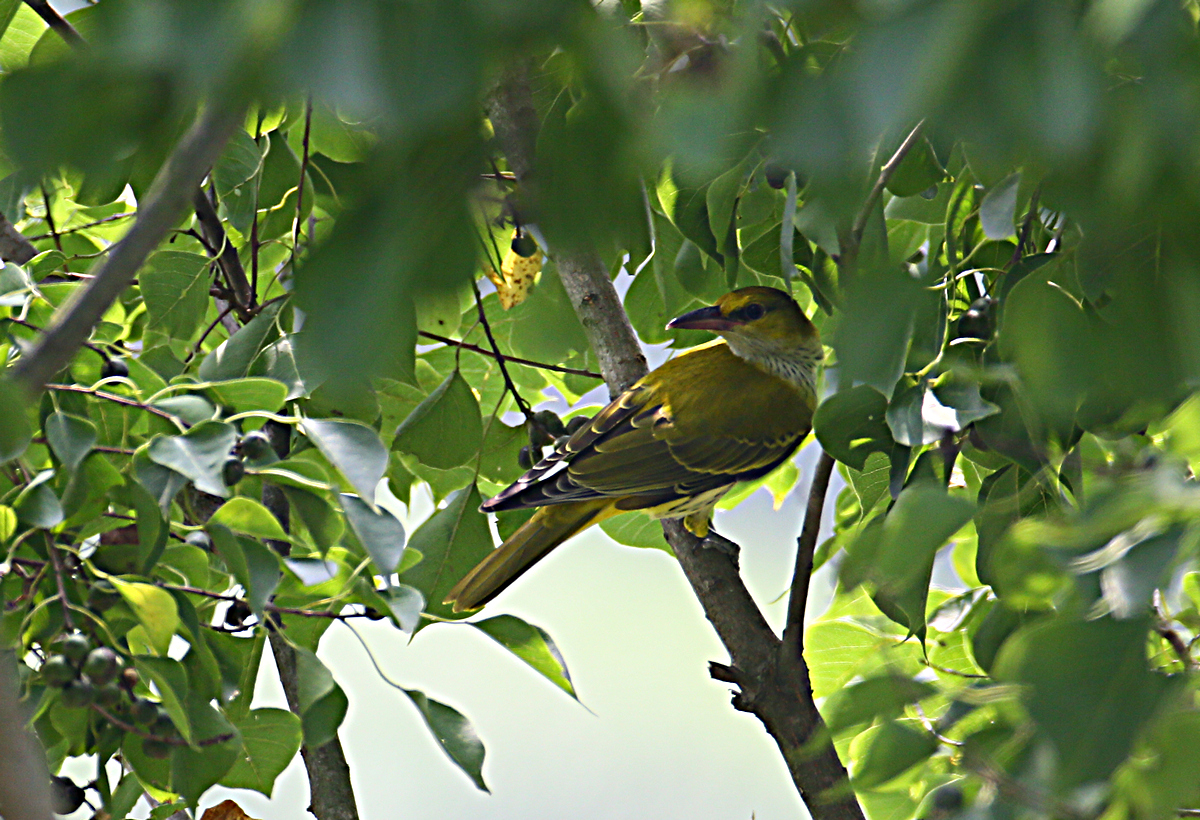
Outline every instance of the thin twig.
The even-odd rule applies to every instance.
[[[78,385],[56,384],[45,384],[45,389],[60,392],[71,392],[87,394],[103,400],[140,409],[186,427],[187,423],[178,417],[160,408],[131,399],[96,389]]]
[[[155,735],[122,720],[100,706],[93,703],[90,707],[119,729],[144,739],[155,740],[171,746],[188,746],[192,745],[201,747],[213,745],[231,740],[235,737],[235,733],[224,733],[190,743],[182,738]]]
[[[272,603],[265,603],[264,610],[277,613],[336,620],[347,620],[355,618],[372,618],[369,613],[342,613],[329,610],[313,610],[278,606]],[[200,596],[220,601],[246,603],[243,599],[231,594],[219,593],[204,589],[188,586],[159,583],[162,588]]]
[[[1026,214],[1023,221],[1017,245],[1012,256],[1005,270],[1010,269],[1020,261],[1029,238],[1033,222],[1037,214],[1040,195],[1040,188],[1033,191]]]
[[[518,407],[527,421],[531,418],[532,409],[528,402],[520,395],[508,371],[506,364],[506,358],[500,351],[486,315],[482,299],[477,283],[473,281],[472,286],[479,319],[492,350],[492,354],[498,365],[507,389],[513,397]]]
[[[135,454],[136,450],[128,448],[100,445],[94,445],[89,449],[92,451],[116,454],[125,455],[130,455]],[[44,445],[48,444],[48,440],[44,437],[34,437],[31,442]]]
[[[306,102],[305,121],[302,139],[302,155],[300,167],[299,183],[297,191],[297,209],[295,223],[293,229],[293,244],[288,266],[293,271],[299,246],[299,238],[302,224],[304,184],[310,159],[310,139],[313,105],[311,94]]]
[[[821,526],[825,500],[835,462],[833,457],[822,451],[816,465],[810,487],[805,517],[801,533],[797,540],[797,551],[788,605],[787,616],[780,648],[781,652],[801,652],[803,625],[814,554]]]
[[[851,239],[854,246],[850,249],[852,258],[856,256],[868,220],[885,187],[904,158],[921,136],[924,120],[920,120],[892,156],[882,167],[875,183],[864,202],[851,227]]]
[[[56,229],[51,210],[50,199],[44,182],[40,186],[45,212],[45,219],[51,236],[56,247],[59,252],[63,252],[63,248],[61,239]]]
[[[113,215],[77,226],[63,229],[57,232],[59,236],[63,236],[95,227],[112,222],[137,216],[136,211],[117,214]],[[37,241],[47,239],[52,237],[51,233],[37,235],[28,237],[29,241]]]
[[[228,238],[211,199],[202,186],[197,186],[193,196],[193,206],[203,234],[202,242],[216,260],[228,286],[232,297],[231,301],[239,308],[243,310],[252,306],[253,295],[237,251]]]
[[[44,328],[24,320],[10,316],[0,317],[0,320],[7,321],[37,332],[41,333],[45,332]],[[107,361],[109,357],[107,352],[101,347],[92,343],[84,341],[81,345],[95,352]]]
[[[48,0],[26,0],[26,4],[42,18],[44,22],[69,44],[77,48],[83,47],[86,43],[76,28],[49,5]]]
[[[208,326],[194,345],[184,363],[185,365],[190,363],[198,353],[203,343],[215,328],[219,324],[235,309],[234,303],[230,302]]]
[[[604,379],[601,374],[586,370],[548,364],[512,356],[503,356],[505,361],[544,370],[588,377],[596,379]],[[478,353],[495,359],[497,354],[490,350],[458,340],[419,330],[418,335],[441,343]]]
[[[71,605],[66,590],[61,556],[58,551],[57,545],[53,543],[52,538],[47,534],[45,538],[47,552],[54,571],[59,598],[62,604],[63,620],[67,628],[73,630],[74,624],[71,614]]]

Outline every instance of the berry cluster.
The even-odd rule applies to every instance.
[[[590,418],[582,416],[574,417],[565,422],[551,410],[541,410],[532,414],[527,423],[530,444],[521,448],[518,454],[518,464],[524,469],[529,470],[536,461],[540,460],[543,448],[547,446],[560,447],[576,432],[589,422]]]

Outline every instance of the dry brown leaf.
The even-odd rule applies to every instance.
[[[248,816],[236,802],[230,799],[226,800],[218,804],[207,809],[202,815],[201,820],[256,820]]]

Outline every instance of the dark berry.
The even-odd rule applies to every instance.
[[[782,189],[785,187],[788,174],[788,169],[776,163],[769,163],[765,166],[764,175],[768,185],[774,189]]]
[[[85,790],[67,777],[57,776],[52,776],[50,787],[52,811],[56,814],[63,815],[70,814],[78,810],[85,800]]]
[[[99,647],[90,651],[81,669],[96,686],[103,686],[113,681],[120,670],[120,660],[117,654],[110,647]]]
[[[532,451],[530,446],[524,446],[519,450],[517,460],[519,465],[522,469],[526,470],[530,469],[533,465]]]
[[[537,242],[526,233],[522,233],[514,237],[511,243],[511,248],[513,252],[519,256],[526,258],[533,256],[538,250]]]
[[[69,661],[77,666],[81,664],[87,656],[91,649],[91,644],[87,637],[81,634],[75,634],[67,637],[63,640],[60,646],[60,651]]]
[[[552,437],[557,437],[563,435],[566,429],[560,417],[551,410],[541,410],[533,414],[533,418],[536,424],[540,426]]]
[[[97,705],[107,708],[112,707],[118,704],[122,697],[122,691],[116,682],[111,682],[96,688],[95,701]]]
[[[566,421],[566,433],[569,435],[573,435],[580,429],[585,426],[591,421],[590,417],[582,416],[576,416]]]
[[[129,377],[129,371],[128,366],[122,358],[112,358],[106,360],[102,366],[101,371],[101,378],[120,377]]]
[[[139,681],[139,675],[136,669],[132,667],[128,667],[122,670],[119,680],[119,685],[127,691],[132,691]]]
[[[158,716],[158,706],[154,702],[141,698],[135,698],[132,703],[131,710],[131,715],[135,722],[145,725],[153,723]]]
[[[252,614],[250,608],[244,601],[238,600],[232,602],[225,612],[224,621],[225,625],[232,627],[241,627],[244,623]]]
[[[41,677],[46,684],[53,687],[63,687],[75,679],[77,673],[75,668],[63,655],[52,655],[45,661],[40,670]]]
[[[96,691],[92,683],[86,679],[80,679],[69,682],[62,690],[62,703],[69,708],[84,708],[94,702]]]
[[[222,469],[222,480],[226,486],[233,486],[240,482],[245,475],[245,467],[243,462],[239,459],[234,458],[225,462]]]
[[[254,431],[243,437],[240,447],[242,455],[253,462],[264,459],[271,460],[276,459],[276,454],[267,435],[260,431]]]

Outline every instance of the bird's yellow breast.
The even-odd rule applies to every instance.
[[[716,342],[679,355],[650,373],[638,383],[652,392],[646,404],[661,404],[674,423],[673,437],[713,436],[751,441],[779,441],[807,434],[817,399],[812,392],[765,371],[734,354],[726,343]]]

